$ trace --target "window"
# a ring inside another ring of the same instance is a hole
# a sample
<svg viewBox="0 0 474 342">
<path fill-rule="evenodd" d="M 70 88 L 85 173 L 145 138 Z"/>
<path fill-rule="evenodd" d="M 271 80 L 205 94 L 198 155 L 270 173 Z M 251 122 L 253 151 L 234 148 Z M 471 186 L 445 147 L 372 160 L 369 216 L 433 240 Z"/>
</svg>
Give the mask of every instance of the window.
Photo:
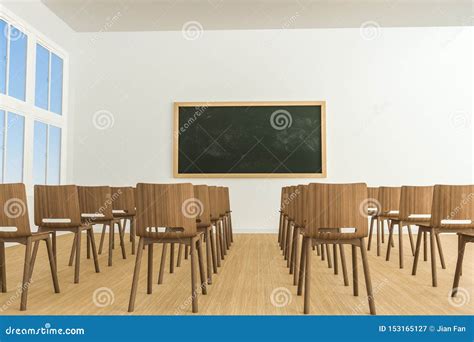
<svg viewBox="0 0 474 342">
<path fill-rule="evenodd" d="M 26 95 L 26 74 L 27 52 L 27 44 L 28 38 L 25 33 L 13 25 L 9 24 L 5 20 L 0 20 L 0 27 L 2 35 L 0 39 L 0 56 L 1 60 L 0 65 L 0 93 L 5 94 L 20 100 L 25 101 Z"/>
<path fill-rule="evenodd" d="M 36 44 L 36 77 L 35 102 L 36 106 L 60 115 L 62 114 L 62 101 L 63 79 L 63 60 L 58 56 L 47 49 L 40 44 Z"/>
<path fill-rule="evenodd" d="M 61 146 L 61 128 L 50 125 L 37 121 L 34 122 L 34 148 L 33 171 L 33 178 L 34 184 L 60 184 Z"/>
<path fill-rule="evenodd" d="M 64 181 L 65 165 L 67 118 L 67 109 L 64 105 L 67 100 L 66 86 L 68 59 L 67 54 L 59 47 L 7 9 L 0 6 L 0 183 L 24 182 L 28 185 L 27 189 L 32 189 L 32 184 L 59 184 Z"/>
<path fill-rule="evenodd" d="M 1 167 L 2 171 L 2 182 L 8 183 L 23 182 L 24 136 L 25 126 L 25 119 L 23 116 L 13 113 L 0 110 L 0 120 L 2 155 L 1 159 L 2 163 Z"/>
</svg>

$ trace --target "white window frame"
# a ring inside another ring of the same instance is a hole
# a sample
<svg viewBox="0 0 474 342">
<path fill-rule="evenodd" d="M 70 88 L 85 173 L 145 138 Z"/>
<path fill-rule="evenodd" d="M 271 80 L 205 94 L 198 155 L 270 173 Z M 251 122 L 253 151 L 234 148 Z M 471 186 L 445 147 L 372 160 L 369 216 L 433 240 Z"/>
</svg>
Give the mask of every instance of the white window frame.
<svg viewBox="0 0 474 342">
<path fill-rule="evenodd" d="M 26 88 L 26 100 L 22 101 L 4 94 L 0 94 L 0 109 L 5 111 L 5 116 L 9 111 L 25 117 L 24 142 L 23 181 L 29 190 L 33 190 L 33 166 L 34 122 L 39 121 L 48 125 L 52 125 L 61 128 L 61 147 L 60 170 L 60 183 L 63 184 L 67 183 L 67 131 L 68 127 L 69 71 L 69 54 L 63 49 L 32 26 L 2 5 L 0 5 L 0 18 L 19 29 L 28 36 L 27 47 Z M 64 60 L 63 61 L 63 83 L 62 106 L 62 116 L 35 106 L 36 58 L 36 44 L 38 43 Z"/>
</svg>

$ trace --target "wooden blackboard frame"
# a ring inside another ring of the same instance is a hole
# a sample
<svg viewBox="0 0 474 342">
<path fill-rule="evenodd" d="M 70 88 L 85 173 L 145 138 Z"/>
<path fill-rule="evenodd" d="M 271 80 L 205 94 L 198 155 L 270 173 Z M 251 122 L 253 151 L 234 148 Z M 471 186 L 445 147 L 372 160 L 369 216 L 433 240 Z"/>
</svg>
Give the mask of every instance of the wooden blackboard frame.
<svg viewBox="0 0 474 342">
<path fill-rule="evenodd" d="M 326 148 L 326 101 L 271 101 L 261 102 L 174 102 L 173 155 L 173 170 L 174 178 L 327 178 Z M 179 164 L 179 138 L 180 134 L 179 111 L 180 107 L 211 107 L 213 106 L 228 107 L 239 106 L 245 107 L 248 106 L 321 106 L 321 145 L 322 173 L 210 173 L 179 173 L 178 162 Z"/>
</svg>

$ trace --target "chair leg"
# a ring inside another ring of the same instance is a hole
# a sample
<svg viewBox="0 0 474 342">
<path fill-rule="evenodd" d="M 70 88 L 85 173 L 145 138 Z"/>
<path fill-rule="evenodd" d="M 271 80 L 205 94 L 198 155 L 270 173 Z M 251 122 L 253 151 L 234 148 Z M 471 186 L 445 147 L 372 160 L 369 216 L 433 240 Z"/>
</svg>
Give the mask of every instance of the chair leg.
<svg viewBox="0 0 474 342">
<path fill-rule="evenodd" d="M 432 285 L 433 287 L 437 287 L 437 279 L 436 260 L 436 250 L 435 237 L 436 233 L 432 228 L 429 233 L 430 235 L 430 239 L 431 259 L 432 279 Z"/>
<path fill-rule="evenodd" d="M 54 260 L 54 255 L 52 249 L 50 236 L 45 241 L 47 249 L 52 279 L 55 293 L 60 293 L 59 280 L 58 282 L 57 269 L 56 264 Z"/>
<path fill-rule="evenodd" d="M 345 286 L 349 286 L 348 276 L 346 262 L 344 246 L 345 245 L 341 244 L 339 246 L 340 255 L 341 259 L 341 263 L 343 274 L 344 287 Z"/>
<path fill-rule="evenodd" d="M 55 260 L 55 264 L 57 265 L 57 236 L 56 232 L 52 232 L 52 247 Z"/>
<path fill-rule="evenodd" d="M 326 257 L 325 256 L 326 252 L 325 254 L 325 248 L 324 244 L 322 244 L 320 245 L 321 251 L 321 260 L 324 261 L 325 261 Z"/>
<path fill-rule="evenodd" d="M 112 266 L 113 262 L 113 258 L 114 240 L 114 225 L 111 223 L 108 224 L 109 230 L 109 235 L 108 254 L 108 266 Z"/>
<path fill-rule="evenodd" d="M 436 235 L 435 233 L 436 241 L 436 242 L 440 259 L 441 264 L 442 268 L 442 269 L 446 269 L 446 265 L 445 263 L 444 256 L 440 239 L 439 234 L 438 232 Z"/>
<path fill-rule="evenodd" d="M 203 296 L 207 294 L 206 282 L 206 278 L 204 266 L 202 248 L 202 239 L 200 236 L 197 241 L 197 249 L 198 261 L 200 276 L 200 285 Z"/>
<path fill-rule="evenodd" d="M 280 246 L 281 242 L 282 228 L 282 221 L 283 215 L 280 211 L 279 227 L 278 234 L 278 243 Z"/>
<path fill-rule="evenodd" d="M 76 239 L 75 268 L 74 279 L 74 283 L 79 283 L 80 265 L 80 261 L 81 241 L 81 237 L 82 233 L 81 229 L 78 229 L 76 235 Z"/>
<path fill-rule="evenodd" d="M 89 259 L 90 259 L 91 255 L 90 242 L 90 238 L 88 234 L 86 236 L 86 258 Z"/>
<path fill-rule="evenodd" d="M 410 243 L 412 255 L 414 256 L 415 250 L 414 240 L 413 237 L 411 227 L 412 226 L 408 225 L 408 231 Z"/>
<path fill-rule="evenodd" d="M 177 256 L 177 262 L 176 267 L 180 267 L 181 265 L 183 249 L 183 244 L 179 244 Z"/>
<path fill-rule="evenodd" d="M 30 284 L 29 280 L 31 271 L 30 272 L 31 250 L 32 246 L 31 237 L 28 237 L 26 241 L 25 255 L 24 264 L 23 278 L 21 290 L 21 298 L 20 309 L 21 311 L 25 311 L 27 307 L 27 301 L 28 289 L 30 285 Z"/>
<path fill-rule="evenodd" d="M 174 273 L 174 263 L 175 245 L 174 243 L 170 243 L 170 265 L 169 263 L 170 274 Z"/>
<path fill-rule="evenodd" d="M 98 257 L 93 228 L 91 226 L 91 228 L 87 230 L 87 233 L 90 238 L 91 247 L 95 270 L 96 273 L 100 273 L 100 270 Z"/>
<path fill-rule="evenodd" d="M 367 295 L 369 304 L 370 314 L 372 315 L 376 315 L 375 303 L 373 293 L 368 262 L 367 253 L 365 248 L 364 239 L 360 239 L 360 246 L 363 266 L 365 282 L 366 284 Z"/>
<path fill-rule="evenodd" d="M 428 232 L 426 231 L 424 231 L 423 234 L 424 251 L 424 256 L 423 260 L 426 261 L 428 260 L 428 240 L 427 242 L 428 235 L 427 237 Z"/>
<path fill-rule="evenodd" d="M 389 261 L 390 259 L 390 254 L 392 245 L 391 245 L 393 238 L 394 224 L 392 220 L 389 226 L 389 237 L 387 247 L 386 257 L 386 261 Z"/>
<path fill-rule="evenodd" d="M 118 223 L 119 235 L 120 243 L 122 254 L 122 258 L 125 259 L 126 259 L 126 251 L 124 239 L 124 231 L 121 220 Z"/>
<path fill-rule="evenodd" d="M 375 220 L 375 216 L 371 216 L 370 221 L 369 237 L 368 244 L 368 250 L 370 250 L 371 244 L 373 233 L 373 228 Z"/>
<path fill-rule="evenodd" d="M 205 233 L 206 251 L 207 280 L 207 282 L 210 286 L 212 283 L 212 253 L 211 249 L 210 232 L 210 228 L 207 228 Z"/>
<path fill-rule="evenodd" d="M 338 263 L 337 248 L 337 244 L 333 244 L 333 253 L 334 269 L 334 274 L 337 275 L 338 275 Z"/>
<path fill-rule="evenodd" d="M 412 275 L 416 275 L 417 268 L 419 257 L 421 246 L 423 232 L 419 227 L 419 232 L 418 230 L 416 245 L 414 258 L 412 270 Z"/>
<path fill-rule="evenodd" d="M 317 255 L 317 256 L 321 256 L 321 251 L 319 243 L 316 247 Z"/>
<path fill-rule="evenodd" d="M 136 254 L 135 253 L 136 234 L 135 227 L 136 227 L 135 224 L 136 220 L 134 216 L 133 218 L 130 219 L 130 235 L 132 246 L 132 255 Z"/>
<path fill-rule="evenodd" d="M 72 266 L 74 261 L 75 253 L 77 242 L 77 236 L 78 235 L 74 234 L 73 242 L 72 245 L 70 255 L 68 266 Z"/>
<path fill-rule="evenodd" d="M 403 248 L 403 226 L 401 221 L 399 221 L 398 225 L 399 243 L 399 268 L 402 269 L 404 268 Z"/>
<path fill-rule="evenodd" d="M 302 245 L 300 259 L 300 266 L 298 274 L 298 279 L 297 296 L 301 296 L 303 292 L 303 285 L 305 274 L 306 250 L 308 247 L 305 241 L 304 236 L 302 240 Z"/>
<path fill-rule="evenodd" d="M 219 225 L 220 235 L 219 233 L 220 238 L 219 240 L 221 247 L 221 255 L 223 261 L 224 259 L 224 258 L 227 253 L 227 251 L 225 247 L 225 233 L 223 225 L 223 220 L 219 220 Z"/>
<path fill-rule="evenodd" d="M 134 310 L 137 289 L 139 277 L 141 262 L 143 252 L 144 242 L 144 238 L 140 237 L 137 249 L 137 252 L 135 265 L 133 278 L 129 303 L 128 312 L 133 312 Z"/>
<path fill-rule="evenodd" d="M 326 248 L 326 252 L 327 258 L 328 268 L 332 268 L 332 259 L 330 249 L 330 245 L 328 244 L 324 244 L 325 248 Z"/>
<path fill-rule="evenodd" d="M 187 260 L 189 256 L 189 246 L 187 245 L 185 245 L 185 248 L 184 259 Z"/>
<path fill-rule="evenodd" d="M 284 254 L 284 260 L 288 261 L 287 262 L 287 267 L 289 267 L 289 251 L 291 244 L 290 242 L 292 230 L 292 222 L 290 221 L 288 221 L 287 232 L 285 241 Z"/>
<path fill-rule="evenodd" d="M 99 249 L 98 254 L 102 254 L 103 246 L 105 238 L 106 229 L 106 225 L 104 224 L 103 224 L 101 236 L 99 245 Z"/>
<path fill-rule="evenodd" d="M 30 273 L 28 282 L 31 283 L 31 279 L 33 274 L 33 271 L 39 247 L 40 240 L 36 240 L 33 245 L 33 249 L 30 262 Z"/>
<path fill-rule="evenodd" d="M 163 243 L 162 249 L 162 253 L 161 258 L 160 267 L 158 279 L 158 284 L 162 284 L 163 283 L 163 279 L 165 267 L 166 258 L 167 250 L 167 243 Z"/>
<path fill-rule="evenodd" d="M 465 246 L 466 243 L 462 235 L 459 235 L 458 242 L 458 254 L 455 274 L 452 289 L 451 296 L 454 297 L 456 296 L 458 290 L 461 273 L 464 254 Z"/>
<path fill-rule="evenodd" d="M 301 229 L 296 229 L 297 232 L 295 238 L 294 246 L 294 250 L 293 255 L 294 253 L 293 268 L 293 285 L 298 285 L 298 279 L 299 271 L 298 271 L 300 266 L 299 263 L 299 257 L 298 259 L 299 251 L 299 250 L 300 230 Z"/>
<path fill-rule="evenodd" d="M 5 248 L 5 244 L 4 242 L 0 242 L 0 274 L 1 286 L 1 290 L 4 294 L 5 293 L 7 292 L 7 288 L 6 269 L 6 263 Z"/>
<path fill-rule="evenodd" d="M 149 243 L 148 246 L 148 260 L 147 279 L 147 294 L 152 294 L 153 276 L 153 249 L 154 245 L 153 243 Z"/>
<path fill-rule="evenodd" d="M 304 278 L 305 282 L 304 291 L 304 314 L 309 314 L 310 312 L 310 298 L 311 266 L 311 250 L 310 246 L 311 242 L 311 238 L 307 237 L 305 237 L 303 242 L 306 246 L 305 248 L 306 252 L 305 259 L 305 267 Z"/>
<path fill-rule="evenodd" d="M 385 242 L 385 234 L 384 225 L 384 221 L 382 221 L 381 236 L 381 243 L 384 244 Z M 388 221 L 387 224 L 390 225 L 390 221 Z"/>
<path fill-rule="evenodd" d="M 211 226 L 209 231 L 210 235 L 211 250 L 212 256 L 212 260 L 213 272 L 217 274 L 217 256 L 214 232 L 212 226 Z"/>
<path fill-rule="evenodd" d="M 192 312 L 197 314 L 198 310 L 198 301 L 197 296 L 198 296 L 196 288 L 196 264 L 195 266 L 196 260 L 196 241 L 193 237 L 190 240 L 190 248 L 191 280 L 191 288 L 192 308 Z"/>
<path fill-rule="evenodd" d="M 217 260 L 217 266 L 219 267 L 221 266 L 222 254 L 221 246 L 220 241 L 220 233 L 217 221 L 216 223 L 216 242 L 217 254 L 216 252 Z"/>
<path fill-rule="evenodd" d="M 295 243 L 296 241 L 296 237 L 298 233 L 298 227 L 297 229 L 296 226 L 293 229 L 291 244 L 291 250 L 289 258 L 289 274 L 293 274 L 293 273 L 295 266 L 295 257 L 296 247 Z"/>
<path fill-rule="evenodd" d="M 383 229 L 383 222 L 381 219 L 377 218 L 377 256 L 380 256 L 381 241 L 380 240 L 381 232 Z"/>
<path fill-rule="evenodd" d="M 353 279 L 353 294 L 354 296 L 358 296 L 358 276 L 357 257 L 356 245 L 351 245 L 352 251 L 352 259 Z"/>
</svg>

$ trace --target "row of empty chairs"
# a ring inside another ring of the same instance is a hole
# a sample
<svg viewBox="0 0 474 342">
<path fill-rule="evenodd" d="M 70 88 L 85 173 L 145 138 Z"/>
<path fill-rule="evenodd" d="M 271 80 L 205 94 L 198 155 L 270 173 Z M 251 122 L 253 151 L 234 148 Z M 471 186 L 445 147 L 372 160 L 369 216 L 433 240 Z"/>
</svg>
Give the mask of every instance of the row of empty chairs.
<svg viewBox="0 0 474 342">
<path fill-rule="evenodd" d="M 370 310 L 370 314 L 376 314 L 367 258 L 365 251 L 365 237 L 370 236 L 367 249 L 370 250 L 374 224 L 377 228 L 377 255 L 380 255 L 381 244 L 384 240 L 384 225 L 387 221 L 389 234 L 387 248 L 386 260 L 390 259 L 390 252 L 394 245 L 394 230 L 398 226 L 399 266 L 403 269 L 403 227 L 407 228 L 412 250 L 414 257 L 412 275 L 416 273 L 423 238 L 424 242 L 425 260 L 427 260 L 427 241 L 429 236 L 431 255 L 432 285 L 437 287 L 436 266 L 436 245 L 438 250 L 442 268 L 446 268 L 440 238 L 440 233 L 458 233 L 458 259 L 452 292 L 452 296 L 456 295 L 462 270 L 462 262 L 466 243 L 473 241 L 474 223 L 474 185 L 451 185 L 417 186 L 367 188 L 365 184 L 313 184 L 283 187 L 281 194 L 280 219 L 278 240 L 290 270 L 294 277 L 294 284 L 298 286 L 297 294 L 301 296 L 305 279 L 305 313 L 309 313 L 309 274 L 310 246 L 318 245 L 317 254 L 328 257 L 328 266 L 332 267 L 329 246 L 333 246 L 334 271 L 337 275 L 337 246 L 347 243 L 352 245 L 354 295 L 358 295 L 357 282 L 357 264 L 355 260 L 355 248 L 360 247 L 362 256 Z M 348 285 L 344 251 L 340 246 L 340 256 L 344 280 L 344 285 Z M 418 234 L 415 247 L 410 226 L 418 226 Z M 298 260 L 300 236 L 303 240 L 300 260 Z M 370 233 L 367 228 L 366 217 L 370 217 Z M 353 232 L 345 232 L 348 228 L 352 228 Z"/>
<path fill-rule="evenodd" d="M 0 279 L 2 292 L 7 292 L 5 243 L 19 243 L 26 246 L 21 295 L 20 310 L 26 310 L 28 289 L 30 285 L 40 241 L 45 241 L 47 248 L 55 293 L 60 292 L 57 270 L 57 232 L 72 232 L 74 236 L 69 265 L 74 265 L 74 283 L 79 283 L 82 233 L 86 232 L 87 259 L 93 258 L 95 272 L 100 273 L 98 254 L 102 252 L 107 227 L 109 232 L 108 251 L 108 265 L 112 267 L 115 230 L 119 233 L 122 258 L 126 260 L 125 225 L 129 221 L 132 254 L 137 253 L 137 262 L 138 266 L 145 245 L 149 246 L 149 258 L 152 254 L 153 239 L 187 245 L 191 247 L 192 273 L 194 278 L 194 262 L 196 249 L 198 254 L 203 292 L 206 285 L 212 283 L 212 273 L 217 273 L 217 268 L 233 241 L 231 214 L 228 188 L 202 185 L 194 186 L 190 184 L 138 184 L 137 188 L 130 187 L 84 186 L 67 185 L 55 186 L 35 185 L 34 190 L 34 221 L 38 228 L 36 232 L 32 232 L 30 227 L 25 184 L 0 184 L 0 206 L 4 209 L 0 219 Z M 92 227 L 97 224 L 103 225 L 99 248 L 98 253 Z M 207 277 L 203 266 L 201 242 L 206 242 L 207 264 Z M 140 237 L 138 252 L 135 247 L 136 236 Z M 197 312 L 197 300 L 193 300 L 193 311 Z M 163 254 L 159 283 L 163 276 Z M 160 233 L 159 229 L 165 229 L 165 233 Z M 130 307 L 133 311 L 132 297 Z M 136 292 L 136 283 L 134 279 L 134 288 Z M 150 262 L 149 271 L 153 269 Z M 136 267 L 135 274 L 139 273 Z"/>
</svg>

